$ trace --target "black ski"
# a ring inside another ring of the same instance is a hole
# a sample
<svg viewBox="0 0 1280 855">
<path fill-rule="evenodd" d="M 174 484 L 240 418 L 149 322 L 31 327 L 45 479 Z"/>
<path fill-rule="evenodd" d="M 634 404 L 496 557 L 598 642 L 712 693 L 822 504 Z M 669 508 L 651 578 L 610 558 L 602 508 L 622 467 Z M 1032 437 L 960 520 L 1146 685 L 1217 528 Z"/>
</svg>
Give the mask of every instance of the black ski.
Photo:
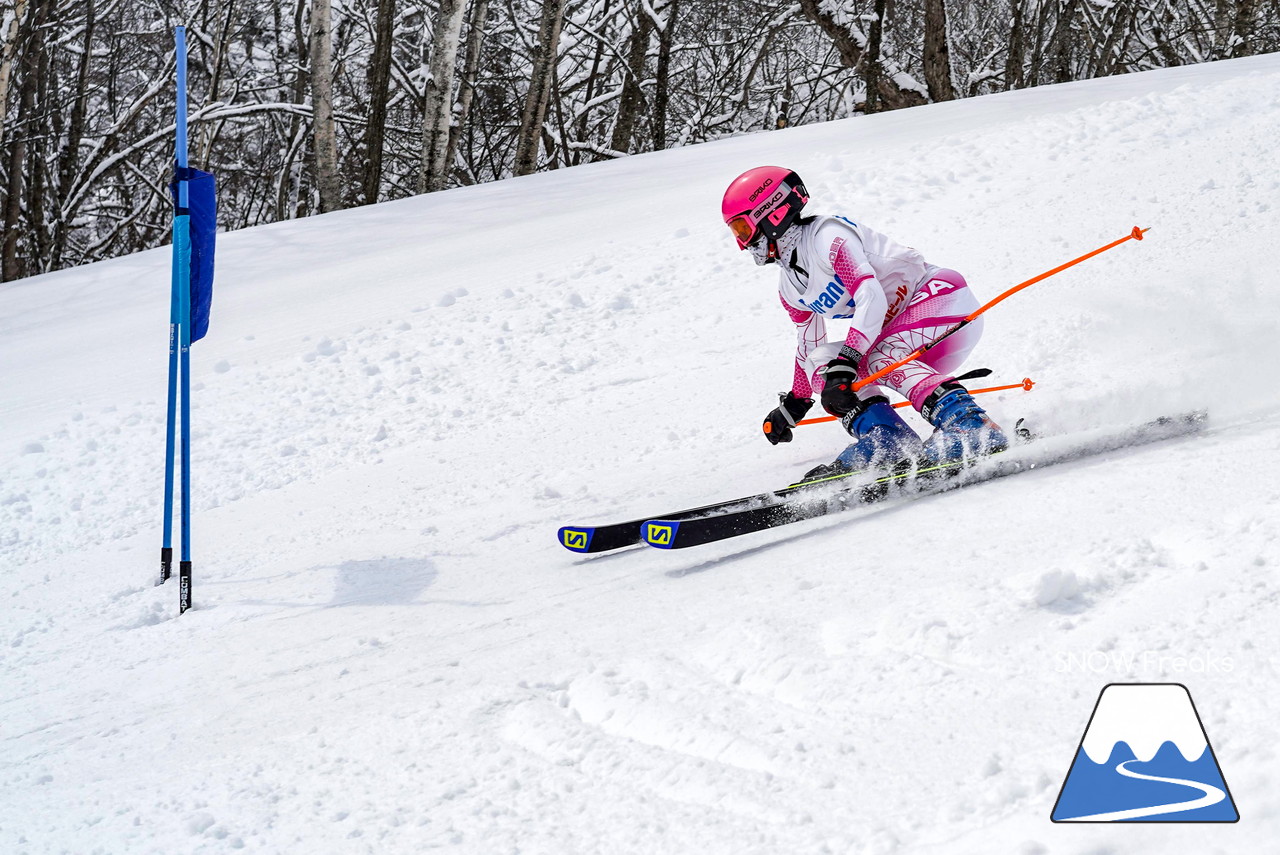
<svg viewBox="0 0 1280 855">
<path fill-rule="evenodd" d="M 679 549 L 727 539 L 894 498 L 916 498 L 1137 445 L 1160 441 L 1200 431 L 1207 422 L 1207 414 L 1202 411 L 1163 418 L 1137 427 L 1083 439 L 1067 436 L 1038 440 L 971 463 L 941 465 L 923 469 L 903 467 L 868 482 L 840 485 L 818 484 L 810 486 L 828 488 L 799 495 L 792 494 L 771 503 L 735 511 L 707 512 L 645 521 L 641 526 L 641 538 L 651 546 L 664 549 Z"/>
<path fill-rule="evenodd" d="M 558 539 L 562 546 L 572 551 L 582 553 L 602 553 L 641 543 L 643 539 L 643 527 L 653 516 L 597 526 L 567 526 L 559 528 Z M 664 514 L 665 521 L 682 520 L 752 507 L 772 506 L 806 491 L 829 489 L 832 485 L 859 478 L 865 473 L 853 472 L 827 476 L 809 481 L 803 481 L 778 490 L 717 502 L 703 506 Z"/>
</svg>

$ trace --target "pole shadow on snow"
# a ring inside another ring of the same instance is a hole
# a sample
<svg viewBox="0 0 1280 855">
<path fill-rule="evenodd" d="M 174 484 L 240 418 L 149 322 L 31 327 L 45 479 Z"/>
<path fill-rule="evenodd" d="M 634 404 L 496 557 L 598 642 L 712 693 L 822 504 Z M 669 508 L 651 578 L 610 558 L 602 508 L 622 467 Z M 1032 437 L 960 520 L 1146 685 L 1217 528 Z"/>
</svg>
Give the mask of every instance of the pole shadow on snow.
<svg viewBox="0 0 1280 855">
<path fill-rule="evenodd" d="M 308 576 L 317 572 L 335 571 L 333 591 L 328 602 L 305 601 L 299 602 L 262 599 L 240 600 L 238 605 L 282 607 L 311 610 L 341 607 L 410 605 L 415 606 L 449 605 L 476 608 L 510 605 L 510 600 L 496 600 L 420 599 L 421 595 L 436 583 L 439 572 L 432 558 L 401 558 L 356 559 L 336 564 L 315 565 L 304 571 L 291 572 L 267 578 L 274 580 Z M 214 581 L 208 584 L 241 584 Z"/>
<path fill-rule="evenodd" d="M 438 574 L 435 564 L 428 558 L 382 558 L 376 559 L 347 561 L 336 566 L 335 587 L 329 606 L 390 605 L 414 603 L 420 594 L 433 584 Z"/>
</svg>

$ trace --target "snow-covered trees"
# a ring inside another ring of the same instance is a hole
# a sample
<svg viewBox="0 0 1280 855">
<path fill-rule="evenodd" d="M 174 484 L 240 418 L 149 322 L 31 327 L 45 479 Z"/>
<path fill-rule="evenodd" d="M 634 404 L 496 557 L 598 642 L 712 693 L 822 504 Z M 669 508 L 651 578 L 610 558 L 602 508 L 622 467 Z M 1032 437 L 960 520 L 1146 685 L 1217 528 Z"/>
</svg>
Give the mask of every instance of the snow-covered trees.
<svg viewBox="0 0 1280 855">
<path fill-rule="evenodd" d="M 310 53 L 311 87 L 313 111 L 312 121 L 318 195 L 320 212 L 342 209 L 342 182 L 339 174 L 334 115 L 331 16 L 331 0 L 312 0 L 310 28 Z"/>
<path fill-rule="evenodd" d="M 1016 88 L 1253 54 L 1280 48 L 1280 5 L 1252 0 L 973 0 L 326 0 L 0 0 L 0 215 L 5 222 L 0 269 L 10 279 L 158 245 L 169 233 L 167 190 L 173 115 L 173 24 L 189 25 L 193 164 L 218 172 L 223 227 L 235 228 L 450 187 L 745 133 Z"/>
<path fill-rule="evenodd" d="M 438 10 L 433 25 L 429 74 L 426 81 L 423 129 L 423 150 L 422 171 L 419 181 L 419 192 L 437 191 L 448 188 L 451 170 L 446 160 L 453 117 L 454 97 L 454 75 L 460 48 L 460 35 L 467 4 L 464 0 L 438 0 Z"/>
</svg>

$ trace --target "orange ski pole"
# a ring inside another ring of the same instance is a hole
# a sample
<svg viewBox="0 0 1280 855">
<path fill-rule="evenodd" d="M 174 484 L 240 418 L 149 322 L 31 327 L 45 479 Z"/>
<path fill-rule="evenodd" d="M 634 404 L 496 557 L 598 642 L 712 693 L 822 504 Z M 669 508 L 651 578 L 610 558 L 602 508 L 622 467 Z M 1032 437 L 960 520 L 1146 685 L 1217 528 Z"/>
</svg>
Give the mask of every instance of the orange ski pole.
<svg viewBox="0 0 1280 855">
<path fill-rule="evenodd" d="M 913 360 L 917 359 L 950 336 L 959 331 L 988 310 L 1014 294 L 1049 277 L 1113 248 L 1129 240 L 1142 240 L 1145 232 L 1150 230 L 1135 226 L 1128 235 L 1032 278 L 1004 292 L 963 319 L 936 339 L 918 349 L 906 357 L 891 364 L 856 382 L 853 387 L 855 391 L 866 387 L 892 371 Z"/>
<path fill-rule="evenodd" d="M 1031 378 L 1025 378 L 1020 383 L 970 390 L 972 394 L 980 394 L 1021 388 L 1027 391 L 1031 390 L 1035 384 Z M 832 416 L 825 416 L 801 420 L 797 422 L 797 426 L 836 421 L 838 417 Z M 907 400 L 891 405 L 895 408 L 902 408 L 911 405 Z"/>
</svg>

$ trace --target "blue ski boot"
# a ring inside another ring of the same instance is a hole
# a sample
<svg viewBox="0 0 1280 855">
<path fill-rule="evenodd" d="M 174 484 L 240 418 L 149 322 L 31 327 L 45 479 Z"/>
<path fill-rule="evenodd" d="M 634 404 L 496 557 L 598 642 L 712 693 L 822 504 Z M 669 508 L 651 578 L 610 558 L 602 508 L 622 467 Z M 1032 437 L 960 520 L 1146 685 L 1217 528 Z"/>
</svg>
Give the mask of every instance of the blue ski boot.
<svg viewBox="0 0 1280 855">
<path fill-rule="evenodd" d="M 870 469 L 886 470 L 905 460 L 920 458 L 924 453 L 922 442 L 914 430 L 901 419 L 884 396 L 875 396 L 859 402 L 859 406 L 841 419 L 842 424 L 855 441 L 842 452 L 833 463 L 820 465 L 807 473 L 804 480 L 808 480 Z"/>
<path fill-rule="evenodd" d="M 953 380 L 941 385 L 925 399 L 920 411 L 922 416 L 935 427 L 935 432 L 924 441 L 925 458 L 932 463 L 954 462 L 1003 451 L 1008 447 L 1008 439 L 1003 431 L 974 400 L 966 389 Z"/>
</svg>

